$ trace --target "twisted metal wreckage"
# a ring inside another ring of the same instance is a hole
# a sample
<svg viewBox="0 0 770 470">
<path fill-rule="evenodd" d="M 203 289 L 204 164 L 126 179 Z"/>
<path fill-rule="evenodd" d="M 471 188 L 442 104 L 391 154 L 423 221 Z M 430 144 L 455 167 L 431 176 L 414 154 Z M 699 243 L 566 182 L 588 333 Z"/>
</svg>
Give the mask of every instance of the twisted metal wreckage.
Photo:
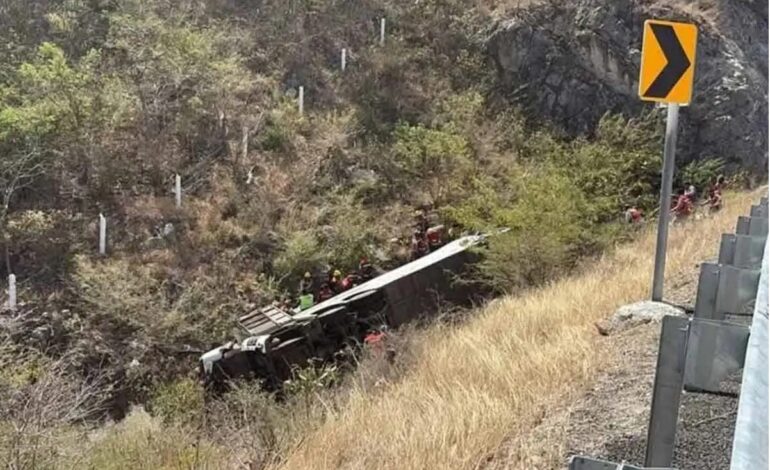
<svg viewBox="0 0 770 470">
<path fill-rule="evenodd" d="M 231 341 L 200 356 L 200 374 L 208 389 L 218 394 L 227 390 L 229 381 L 235 379 L 260 379 L 267 390 L 278 390 L 283 382 L 291 377 L 293 368 L 314 358 L 332 362 L 345 347 L 359 345 L 367 333 L 381 325 L 396 327 L 422 316 L 437 313 L 441 301 L 461 306 L 469 304 L 479 292 L 478 288 L 468 283 L 456 282 L 456 276 L 461 275 L 479 258 L 479 254 L 469 248 L 485 243 L 488 235 L 469 235 L 457 239 L 422 257 L 383 274 L 302 311 L 285 311 L 274 305 L 257 309 L 241 317 L 238 324 L 249 336 L 241 341 Z"/>
</svg>

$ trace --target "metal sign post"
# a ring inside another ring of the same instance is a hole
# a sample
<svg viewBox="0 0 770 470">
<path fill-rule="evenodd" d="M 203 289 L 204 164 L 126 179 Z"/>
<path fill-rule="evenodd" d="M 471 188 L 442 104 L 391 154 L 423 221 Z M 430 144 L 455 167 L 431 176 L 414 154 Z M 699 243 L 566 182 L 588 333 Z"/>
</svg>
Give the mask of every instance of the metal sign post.
<svg viewBox="0 0 770 470">
<path fill-rule="evenodd" d="M 655 20 L 646 20 L 644 27 L 639 85 L 639 98 L 645 101 L 667 103 L 667 116 L 660 199 L 660 205 L 652 291 L 652 301 L 661 301 L 663 297 L 663 290 L 670 204 L 675 161 L 679 106 L 688 104 L 691 100 L 697 37 L 697 27 L 692 24 Z"/>
<path fill-rule="evenodd" d="M 667 109 L 666 135 L 665 135 L 663 168 L 661 185 L 659 214 L 652 293 L 652 301 L 661 301 L 663 297 L 663 287 L 665 268 L 670 205 L 674 170 L 676 142 L 677 138 L 679 105 L 675 103 L 669 103 Z"/>
</svg>

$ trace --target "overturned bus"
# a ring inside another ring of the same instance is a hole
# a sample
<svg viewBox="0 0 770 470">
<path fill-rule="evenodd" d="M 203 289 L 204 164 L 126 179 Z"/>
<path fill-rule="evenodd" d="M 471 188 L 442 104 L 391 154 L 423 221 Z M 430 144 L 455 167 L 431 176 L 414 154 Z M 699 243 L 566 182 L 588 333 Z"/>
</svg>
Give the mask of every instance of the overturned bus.
<svg viewBox="0 0 770 470">
<path fill-rule="evenodd" d="M 315 357 L 323 361 L 332 361 L 338 352 L 349 346 L 360 344 L 367 332 L 380 325 L 396 327 L 419 317 L 436 313 L 442 301 L 458 305 L 468 304 L 478 292 L 470 284 L 456 282 L 456 276 L 461 275 L 479 255 L 468 249 L 484 241 L 484 235 L 473 235 L 460 238 L 423 257 L 383 274 L 301 312 L 285 311 L 273 305 L 255 310 L 239 318 L 239 326 L 248 336 L 243 340 L 230 342 L 203 354 L 200 359 L 200 371 L 207 388 L 215 393 L 224 392 L 232 379 L 259 379 L 267 390 L 277 390 L 285 380 L 290 379 L 294 366 L 302 366 Z"/>
</svg>

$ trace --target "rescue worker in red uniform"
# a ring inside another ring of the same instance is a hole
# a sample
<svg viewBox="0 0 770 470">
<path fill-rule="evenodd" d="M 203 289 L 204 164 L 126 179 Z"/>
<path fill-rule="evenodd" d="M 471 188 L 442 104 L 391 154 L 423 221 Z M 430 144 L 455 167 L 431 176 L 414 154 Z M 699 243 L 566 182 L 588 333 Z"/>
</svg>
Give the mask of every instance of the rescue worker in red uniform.
<svg viewBox="0 0 770 470">
<path fill-rule="evenodd" d="M 388 328 L 387 325 L 382 325 L 377 329 L 370 329 L 364 339 L 365 346 L 371 349 L 374 354 L 378 356 L 385 355 L 387 361 L 392 364 L 395 358 L 396 352 L 392 347 L 387 347 L 387 332 Z"/>
<path fill-rule="evenodd" d="M 336 269 L 330 272 L 328 285 L 334 294 L 338 294 L 338 293 L 342 292 L 343 288 L 342 283 L 342 274 L 340 270 Z"/>
<path fill-rule="evenodd" d="M 356 274 L 349 274 L 340 280 L 340 284 L 339 282 L 340 288 L 340 292 L 345 291 L 353 287 L 358 284 L 358 280 Z"/>
<path fill-rule="evenodd" d="M 420 210 L 415 212 L 415 230 L 419 231 L 423 233 L 427 232 L 429 227 L 429 223 L 426 215 L 424 210 Z"/>
<path fill-rule="evenodd" d="M 412 260 L 415 260 L 429 253 L 429 244 L 424 232 L 418 231 L 420 230 L 415 230 L 411 242 Z"/>
<path fill-rule="evenodd" d="M 442 243 L 442 234 L 443 226 L 431 228 L 425 232 L 425 237 L 427 241 L 430 251 L 432 251 L 440 247 Z"/>
<path fill-rule="evenodd" d="M 317 298 L 317 304 L 324 301 L 334 296 L 334 293 L 327 282 L 324 282 L 321 286 L 318 293 Z"/>
<path fill-rule="evenodd" d="M 381 351 L 383 347 L 382 343 L 385 336 L 385 334 L 383 331 L 373 330 L 373 329 L 368 331 L 368 332 L 364 339 L 364 344 L 376 351 Z"/>
<path fill-rule="evenodd" d="M 674 221 L 683 221 L 687 219 L 691 214 L 693 210 L 693 205 L 691 200 L 688 194 L 685 190 L 679 190 L 676 204 L 671 211 L 675 218 Z"/>
<path fill-rule="evenodd" d="M 719 175 L 715 183 L 710 190 L 709 195 L 708 204 L 710 212 L 715 212 L 721 209 L 722 205 L 722 190 L 725 184 L 725 179 L 723 175 Z"/>
<path fill-rule="evenodd" d="M 626 223 L 633 224 L 637 224 L 642 222 L 642 211 L 635 206 L 628 206 L 625 213 L 625 217 Z"/>
<path fill-rule="evenodd" d="M 358 270 L 359 276 L 362 282 L 365 282 L 374 278 L 375 274 L 374 268 L 371 264 L 366 257 L 362 257 L 359 262 L 359 266 Z"/>
</svg>

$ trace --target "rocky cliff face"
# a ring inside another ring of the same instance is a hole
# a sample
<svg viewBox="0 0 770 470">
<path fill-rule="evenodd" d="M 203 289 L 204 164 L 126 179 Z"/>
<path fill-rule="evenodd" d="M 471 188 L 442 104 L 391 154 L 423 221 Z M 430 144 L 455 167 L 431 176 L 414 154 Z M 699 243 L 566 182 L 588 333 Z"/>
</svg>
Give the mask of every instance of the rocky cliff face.
<svg viewBox="0 0 770 470">
<path fill-rule="evenodd" d="M 529 108 L 533 114 L 553 121 L 571 133 L 590 132 L 605 112 L 620 112 L 632 116 L 656 105 L 641 102 L 637 96 L 643 24 L 646 19 L 665 19 L 696 23 L 699 31 L 693 103 L 681 109 L 678 160 L 684 162 L 698 158 L 721 157 L 730 163 L 758 171 L 766 171 L 768 159 L 767 113 L 768 21 L 768 4 L 761 1 L 714 0 L 710 5 L 703 1 L 691 6 L 676 6 L 678 2 L 655 2 L 635 0 L 581 0 L 574 2 L 551 2 L 516 11 L 512 16 L 498 24 L 488 39 L 488 51 L 497 68 L 501 89 L 508 100 Z"/>
</svg>

